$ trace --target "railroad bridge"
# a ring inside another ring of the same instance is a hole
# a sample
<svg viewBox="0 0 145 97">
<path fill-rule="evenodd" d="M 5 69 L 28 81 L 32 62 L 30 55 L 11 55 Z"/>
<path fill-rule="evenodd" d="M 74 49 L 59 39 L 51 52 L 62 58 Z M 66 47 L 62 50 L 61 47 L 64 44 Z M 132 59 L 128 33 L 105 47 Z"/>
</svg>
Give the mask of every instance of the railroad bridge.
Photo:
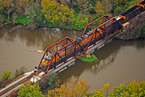
<svg viewBox="0 0 145 97">
<path fill-rule="evenodd" d="M 95 49 L 99 49 L 105 45 L 106 43 L 110 42 L 119 31 L 122 30 L 125 24 L 128 21 L 144 11 L 145 11 L 145 0 L 143 1 L 124 12 L 122 13 L 118 16 L 112 17 L 105 15 L 92 22 L 87 25 L 86 26 L 81 37 L 76 39 L 73 39 L 69 37 L 66 37 L 62 39 L 48 47 L 46 49 L 41 59 L 39 64 L 36 68 L 38 75 L 41 77 L 43 74 L 48 73 L 48 74 L 54 72 L 60 72 L 67 68 L 68 67 L 74 64 L 76 56 L 80 53 L 85 54 L 86 52 L 93 53 Z M 36 71 L 33 71 L 26 74 L 21 78 L 17 80 L 13 83 L 0 90 L 0 96 L 4 97 L 14 90 L 15 88 L 19 88 L 24 83 L 30 81 L 36 73 L 33 73 Z"/>
<path fill-rule="evenodd" d="M 145 10 L 145 0 L 134 6 L 126 11 L 122 13 L 118 16 L 113 17 L 106 15 L 103 16 L 90 23 L 87 25 L 86 26 L 81 37 L 76 39 L 73 39 L 69 37 L 66 37 L 62 39 L 48 47 L 46 49 L 39 64 L 36 68 L 38 69 L 36 70 L 41 70 L 45 72 L 45 73 L 49 72 L 49 73 L 54 71 L 55 72 L 60 71 L 58 72 L 62 71 L 73 64 L 77 55 L 78 54 L 80 53 L 85 54 L 86 52 L 93 53 L 96 48 L 99 49 L 112 40 L 117 33 L 123 29 L 123 25 L 125 25 L 125 23 L 131 19 Z"/>
</svg>

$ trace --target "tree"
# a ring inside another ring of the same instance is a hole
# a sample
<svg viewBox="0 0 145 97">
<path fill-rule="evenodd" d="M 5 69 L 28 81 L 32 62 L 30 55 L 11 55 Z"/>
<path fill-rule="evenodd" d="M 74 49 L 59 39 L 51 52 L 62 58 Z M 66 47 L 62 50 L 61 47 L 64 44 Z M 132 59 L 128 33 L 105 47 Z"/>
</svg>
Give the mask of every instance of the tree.
<svg viewBox="0 0 145 97">
<path fill-rule="evenodd" d="M 44 92 L 45 94 L 46 90 L 47 92 L 49 88 L 49 90 L 52 89 L 53 89 L 57 87 L 58 85 L 58 74 L 56 73 L 55 73 L 48 75 L 44 75 L 44 77 L 39 81 L 39 85 L 43 93 Z"/>
<path fill-rule="evenodd" d="M 77 0 L 79 9 L 81 13 L 86 14 L 89 10 L 89 2 L 86 1 L 88 0 Z"/>
<path fill-rule="evenodd" d="M 12 12 L 16 9 L 14 7 L 15 5 L 13 1 L 14 0 L 2 0 L 2 2 L 1 2 L 3 5 L 2 9 L 1 7 L 2 13 L 3 16 L 4 14 L 4 17 L 10 18 L 11 11 Z"/>
<path fill-rule="evenodd" d="M 137 35 L 140 37 L 144 38 L 145 36 L 145 23 L 143 23 L 137 30 Z"/>
<path fill-rule="evenodd" d="M 107 85 L 106 83 L 102 89 L 99 89 L 99 91 L 95 90 L 94 93 L 89 95 L 89 97 L 106 97 L 108 94 L 108 89 L 110 85 L 108 82 Z"/>
<path fill-rule="evenodd" d="M 88 16 L 80 14 L 79 15 L 74 21 L 75 27 L 76 27 L 80 30 L 84 29 L 88 23 L 89 21 Z"/>
<path fill-rule="evenodd" d="M 114 88 L 114 90 L 112 94 L 110 94 L 110 97 L 145 97 L 145 81 L 140 82 L 133 80 L 135 81 L 133 81 L 126 85 L 123 83 L 124 84 L 120 84 L 120 86 L 116 88 Z"/>
<path fill-rule="evenodd" d="M 112 7 L 112 6 L 109 0 L 98 0 L 100 1 L 96 1 L 96 5 L 95 8 L 96 6 L 96 11 L 99 16 L 101 16 L 105 14 L 107 14 L 111 11 Z"/>
<path fill-rule="evenodd" d="M 79 97 L 86 96 L 87 95 L 88 85 L 86 84 L 84 79 L 80 80 L 77 80 L 73 78 L 71 78 L 65 85 L 61 85 L 60 88 L 55 88 L 55 90 L 52 90 L 48 91 L 49 96 L 54 97 L 61 97 L 59 96 L 64 97 Z"/>
<path fill-rule="evenodd" d="M 101 0 L 105 14 L 107 14 L 111 11 L 112 7 L 112 3 L 111 5 L 110 0 Z"/>
<path fill-rule="evenodd" d="M 2 80 L 4 81 L 8 80 L 11 76 L 11 71 L 3 71 L 2 76 Z"/>
<path fill-rule="evenodd" d="M 74 11 L 73 9 L 70 9 L 66 6 L 62 4 L 57 3 L 59 2 L 48 0 L 42 0 L 41 4 L 42 10 L 42 12 L 49 23 L 52 23 L 54 25 L 63 25 L 70 24 L 72 22 L 72 18 Z"/>
<path fill-rule="evenodd" d="M 3 2 L 4 1 L 0 0 L 0 11 L 2 9 L 4 5 L 3 6 Z"/>
<path fill-rule="evenodd" d="M 2 12 L 1 14 L 2 14 L 4 18 L 8 18 L 8 19 L 12 17 L 13 13 L 16 13 L 22 15 L 23 17 L 25 13 L 25 9 L 26 5 L 30 4 L 30 1 L 28 0 L 0 0 L 0 8 Z"/>
<path fill-rule="evenodd" d="M 101 2 L 100 1 L 96 1 L 96 6 L 95 7 L 97 15 L 101 16 L 104 15 L 105 11 L 103 10 L 103 6 Z"/>
<path fill-rule="evenodd" d="M 25 8 L 28 4 L 32 3 L 28 0 L 15 0 L 14 4 L 15 2 L 16 12 L 20 14 L 24 17 L 25 12 Z"/>
<path fill-rule="evenodd" d="M 114 5 L 115 6 L 124 6 L 128 1 L 132 1 L 130 0 L 110 0 L 110 3 L 111 1 Z"/>
<path fill-rule="evenodd" d="M 28 84 L 25 86 L 25 85 L 20 87 L 20 91 L 18 93 L 18 97 L 44 97 L 42 94 L 41 90 L 40 92 L 40 87 L 35 84 L 34 85 Z"/>
</svg>

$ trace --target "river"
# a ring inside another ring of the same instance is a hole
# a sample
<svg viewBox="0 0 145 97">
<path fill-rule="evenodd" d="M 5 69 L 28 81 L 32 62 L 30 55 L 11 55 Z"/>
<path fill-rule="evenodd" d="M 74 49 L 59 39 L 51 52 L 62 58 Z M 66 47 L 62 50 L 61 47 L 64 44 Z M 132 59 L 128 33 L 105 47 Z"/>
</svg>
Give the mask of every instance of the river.
<svg viewBox="0 0 145 97">
<path fill-rule="evenodd" d="M 145 75 L 144 77 L 145 71 L 145 40 L 143 39 L 130 41 L 126 41 L 115 39 L 113 41 L 106 45 L 102 48 L 98 50 L 95 50 L 94 55 L 96 55 L 99 59 L 97 62 L 87 63 L 81 61 L 81 60 L 77 59 L 74 65 L 59 74 L 59 78 L 60 78 L 62 82 L 66 82 L 68 78 L 73 76 L 73 77 L 81 79 L 83 78 L 89 86 L 89 91 L 92 92 L 97 89 L 97 90 L 103 87 L 103 85 L 107 83 L 107 82 L 111 84 L 110 91 L 112 91 L 112 87 L 117 87 L 121 83 L 126 83 L 126 84 L 133 80 L 135 80 L 140 81 L 145 80 Z M 15 71 L 15 70 L 23 66 L 27 67 L 27 71 L 33 70 L 35 66 L 39 66 L 38 65 L 43 54 L 44 53 L 39 53 L 33 51 L 37 50 L 41 50 L 44 51 L 46 47 L 67 36 L 75 39 L 81 36 L 82 32 L 80 32 L 72 30 L 68 30 L 53 28 L 41 28 L 33 31 L 25 28 L 26 27 L 23 27 L 12 32 L 8 33 L 7 34 L 8 30 L 12 27 L 7 27 L 3 28 L 0 28 L 0 76 L 4 70 L 11 70 L 13 75 Z"/>
</svg>

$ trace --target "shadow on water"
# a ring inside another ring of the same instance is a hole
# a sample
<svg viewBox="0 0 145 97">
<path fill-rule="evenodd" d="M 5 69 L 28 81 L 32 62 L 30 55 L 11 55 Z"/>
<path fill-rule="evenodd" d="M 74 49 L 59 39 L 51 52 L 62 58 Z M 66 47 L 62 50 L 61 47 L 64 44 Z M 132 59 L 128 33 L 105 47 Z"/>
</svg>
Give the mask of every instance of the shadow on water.
<svg viewBox="0 0 145 97">
<path fill-rule="evenodd" d="M 139 72 L 141 68 L 143 68 L 145 54 L 145 40 L 143 39 L 138 40 L 126 41 L 115 39 L 114 40 L 106 45 L 102 48 L 98 50 L 95 50 L 94 55 L 98 57 L 99 60 L 97 62 L 87 63 L 81 61 L 81 60 L 77 59 L 75 64 L 59 74 L 59 77 L 62 83 L 65 83 L 68 78 L 72 76 L 74 76 L 77 78 L 85 78 L 92 86 L 92 90 L 97 88 L 93 85 L 97 83 L 99 84 L 103 84 L 107 81 L 117 84 L 123 79 L 127 80 L 127 78 L 133 79 L 135 77 L 130 77 L 130 75 L 129 74 L 132 73 L 131 76 L 135 76 L 136 78 L 140 79 L 144 78 L 141 76 L 145 73 L 143 70 Z M 26 27 L 23 27 L 12 32 L 8 33 L 7 33 L 11 27 L 7 27 L 5 28 L 1 28 L 0 31 L 0 64 L 1 68 L 0 69 L 0 73 L 5 70 L 9 70 L 13 71 L 17 69 L 22 66 L 24 66 L 30 70 L 34 69 L 34 67 L 38 65 L 43 54 L 33 53 L 27 50 L 28 49 L 30 48 L 35 49 L 46 50 L 44 49 L 59 40 L 67 36 L 75 39 L 81 36 L 82 33 L 77 31 L 67 30 L 55 28 L 41 28 L 33 31 L 25 28 Z M 136 58 L 139 60 L 130 62 L 128 60 L 134 60 Z M 136 67 L 137 66 L 137 69 L 134 75 L 134 71 L 131 71 L 136 69 Z M 123 50 L 127 47 L 132 47 L 134 48 L 130 48 Z M 138 54 L 138 56 L 134 57 L 131 56 L 136 56 L 133 54 Z M 124 67 L 126 71 L 122 73 L 122 70 L 124 70 Z M 91 78 L 91 81 L 93 77 L 94 81 L 94 82 L 90 81 Z M 133 53 L 135 51 L 140 52 L 138 53 Z M 126 62 L 123 63 L 121 62 L 122 60 Z M 135 65 L 139 63 L 136 62 L 139 62 L 140 65 Z M 114 74 L 114 72 L 118 73 L 119 74 Z M 123 73 L 127 74 L 126 75 L 125 77 Z M 137 75 L 142 75 L 139 77 Z M 127 53 L 127 54 L 124 54 L 124 52 Z M 130 52 L 128 53 L 128 51 L 132 51 Z M 118 77 L 119 75 L 120 79 Z M 112 78 L 112 80 L 109 79 Z M 114 76 L 116 77 L 111 77 Z M 116 79 L 115 81 L 113 80 Z M 99 81 L 102 80 L 101 82 Z"/>
<path fill-rule="evenodd" d="M 93 74 L 97 74 L 98 73 L 104 69 L 106 68 L 113 63 L 116 57 L 119 50 L 123 47 L 133 46 L 138 50 L 144 49 L 145 47 L 145 40 L 143 39 L 136 40 L 126 41 L 121 40 L 117 39 L 114 39 L 114 40 L 106 45 L 102 48 L 98 50 L 95 50 L 94 55 L 98 57 L 99 60 L 97 62 L 87 63 L 80 61 L 82 60 L 77 59 L 75 63 L 76 64 L 71 67 L 70 67 L 66 70 L 60 73 L 59 77 L 61 81 L 61 83 L 65 83 L 69 77 L 74 76 L 77 78 L 79 78 L 81 74 L 85 71 L 89 71 Z"/>
<path fill-rule="evenodd" d="M 9 26 L 11 27 L 8 27 L 0 28 L 0 67 L 1 65 L 0 72 L 0 76 L 4 70 L 10 70 L 13 72 L 17 69 L 21 67 L 21 66 L 25 66 L 29 71 L 33 69 L 36 65 L 37 67 L 39 63 L 43 53 L 37 53 L 33 51 L 37 50 L 42 50 L 44 51 L 47 47 L 61 39 L 67 36 L 75 39 L 76 38 L 80 37 L 82 33 L 77 31 L 72 30 L 68 30 L 55 28 L 40 28 L 36 30 L 30 30 L 23 26 L 22 27 L 11 32 L 10 31 L 13 27 Z"/>
</svg>

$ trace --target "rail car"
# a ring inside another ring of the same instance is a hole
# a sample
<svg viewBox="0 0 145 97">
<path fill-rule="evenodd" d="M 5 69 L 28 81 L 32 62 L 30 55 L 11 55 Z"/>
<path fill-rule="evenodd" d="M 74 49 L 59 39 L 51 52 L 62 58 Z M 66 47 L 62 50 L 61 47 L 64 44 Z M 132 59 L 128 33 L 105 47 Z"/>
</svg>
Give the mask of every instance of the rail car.
<svg viewBox="0 0 145 97">
<path fill-rule="evenodd" d="M 92 30 L 88 32 L 83 36 L 79 38 L 78 37 L 75 41 L 75 43 L 79 43 L 79 45 L 78 44 L 75 48 L 73 44 L 71 44 L 62 49 L 58 50 L 57 55 L 53 58 L 52 59 L 53 55 L 54 54 L 49 55 L 49 57 L 46 53 L 41 63 L 41 67 L 45 67 L 44 68 L 50 65 L 52 65 L 49 63 L 53 63 L 56 62 L 60 60 L 60 57 L 64 58 L 66 54 L 67 55 L 70 51 L 79 50 L 82 48 L 80 46 L 85 47 L 86 47 L 86 46 L 90 40 L 91 39 L 95 41 L 97 41 L 105 37 L 107 32 L 107 34 L 110 34 L 114 33 L 115 30 L 120 30 L 121 28 L 121 26 L 118 26 L 124 23 L 138 14 L 143 11 L 145 11 L 145 0 L 139 3 L 139 4 L 134 6 L 126 11 L 122 13 L 119 16 L 113 17 L 117 20 L 112 22 L 114 23 L 110 23 L 110 22 L 104 25 L 105 26 L 100 26 L 93 34 L 93 30 Z M 50 69 L 54 67 L 52 66 L 51 66 Z"/>
<path fill-rule="evenodd" d="M 108 26 L 105 27 L 107 33 L 108 31 L 109 34 L 114 33 L 115 30 L 120 30 L 121 28 L 122 27 L 118 25 L 122 25 L 124 23 L 137 15 L 142 12 L 145 11 L 145 0 L 143 1 L 138 4 L 134 6 L 122 13 L 118 16 L 114 17 L 115 19 L 116 17 L 116 21 L 113 22 L 111 27 L 109 23 L 108 22 Z"/>
<path fill-rule="evenodd" d="M 127 21 L 135 16 L 141 12 L 145 10 L 145 0 L 139 3 L 139 4 L 134 6 L 126 11 L 120 14 L 119 16 L 123 18 L 124 21 Z M 122 20 L 121 22 L 123 22 Z"/>
</svg>

